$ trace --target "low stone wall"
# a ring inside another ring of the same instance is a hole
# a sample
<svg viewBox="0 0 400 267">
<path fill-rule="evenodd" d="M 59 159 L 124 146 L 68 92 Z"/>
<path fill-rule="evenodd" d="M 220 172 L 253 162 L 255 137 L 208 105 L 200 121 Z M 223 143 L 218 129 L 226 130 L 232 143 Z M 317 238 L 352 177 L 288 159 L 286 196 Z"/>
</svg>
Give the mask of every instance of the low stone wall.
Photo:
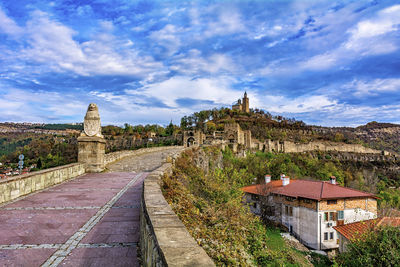
<svg viewBox="0 0 400 267">
<path fill-rule="evenodd" d="M 104 155 L 104 165 L 117 161 L 125 157 L 131 156 L 135 156 L 147 153 L 155 152 L 169 149 L 172 146 L 166 146 L 162 147 L 158 147 L 144 148 L 136 150 L 126 150 L 109 153 Z"/>
<path fill-rule="evenodd" d="M 83 174 L 85 173 L 85 169 L 84 164 L 78 163 L 75 163 L 67 165 L 34 172 L 27 174 L 17 176 L 10 179 L 0 180 L 0 204 L 10 201 L 19 197 L 55 185 Z"/>
<path fill-rule="evenodd" d="M 152 172 L 144 181 L 140 218 L 140 245 L 142 262 L 143 266 L 216 266 L 213 262 L 202 248 L 197 243 L 189 233 L 167 202 L 162 194 L 160 186 L 161 178 L 162 174 L 171 172 L 172 163 L 165 163 L 159 168 Z"/>
</svg>

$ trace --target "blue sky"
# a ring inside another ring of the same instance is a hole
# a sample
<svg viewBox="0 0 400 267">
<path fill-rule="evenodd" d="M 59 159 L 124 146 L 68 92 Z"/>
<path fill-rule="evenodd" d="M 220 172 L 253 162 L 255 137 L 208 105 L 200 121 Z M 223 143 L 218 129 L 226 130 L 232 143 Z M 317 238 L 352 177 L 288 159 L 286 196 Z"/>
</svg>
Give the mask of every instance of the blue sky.
<svg viewBox="0 0 400 267">
<path fill-rule="evenodd" d="M 103 124 L 144 123 L 168 124 L 171 119 L 178 124 L 181 117 L 199 110 L 231 105 L 246 90 L 250 98 L 250 107 L 263 109 L 272 113 L 296 118 L 310 124 L 333 126 L 356 126 L 372 121 L 400 123 L 400 3 L 395 1 L 156 1 L 101 0 L 86 1 L 0 1 L 0 121 L 63 122 L 82 122 L 88 103 L 98 103 Z"/>
</svg>

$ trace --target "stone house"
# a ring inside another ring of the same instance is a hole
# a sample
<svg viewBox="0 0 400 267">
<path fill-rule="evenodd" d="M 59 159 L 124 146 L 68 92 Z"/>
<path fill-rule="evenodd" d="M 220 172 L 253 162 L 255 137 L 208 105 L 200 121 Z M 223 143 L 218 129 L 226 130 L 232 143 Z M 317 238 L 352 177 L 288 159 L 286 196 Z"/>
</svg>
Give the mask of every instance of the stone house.
<svg viewBox="0 0 400 267">
<path fill-rule="evenodd" d="M 269 220 L 285 226 L 291 234 L 295 236 L 301 242 L 308 247 L 319 250 L 329 250 L 339 248 L 339 238 L 336 231 L 333 227 L 359 221 L 377 218 L 377 197 L 372 194 L 353 189 L 340 186 L 336 184 L 336 177 L 331 177 L 330 181 L 292 180 L 288 177 L 281 175 L 281 179 L 272 181 L 270 176 L 266 176 L 265 183 L 243 187 L 242 189 L 245 194 L 244 199 L 250 206 L 251 211 Z"/>
<path fill-rule="evenodd" d="M 400 217 L 383 217 L 381 218 L 373 219 L 364 221 L 351 223 L 343 225 L 336 226 L 333 228 L 337 231 L 339 239 L 339 253 L 346 252 L 348 243 L 352 240 L 356 238 L 362 237 L 363 234 L 367 232 L 375 229 L 380 226 L 387 226 L 400 227 Z"/>
</svg>

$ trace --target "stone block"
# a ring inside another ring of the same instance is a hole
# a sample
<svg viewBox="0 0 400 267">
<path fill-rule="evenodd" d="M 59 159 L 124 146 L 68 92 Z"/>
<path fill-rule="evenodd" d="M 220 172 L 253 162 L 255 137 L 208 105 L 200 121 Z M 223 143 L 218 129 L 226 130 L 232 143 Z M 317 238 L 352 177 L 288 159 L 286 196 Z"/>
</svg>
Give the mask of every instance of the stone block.
<svg viewBox="0 0 400 267">
<path fill-rule="evenodd" d="M 163 248 L 163 253 L 165 258 L 168 263 L 168 266 L 178 266 L 197 267 L 216 266 L 213 262 L 208 256 L 203 249 L 191 247 L 186 248 Z"/>
<path fill-rule="evenodd" d="M 85 168 L 86 172 L 103 172 L 105 165 L 104 154 L 105 156 L 105 144 L 106 142 L 104 138 L 96 137 L 91 137 L 79 136 L 78 139 L 78 162 L 85 164 Z"/>
</svg>

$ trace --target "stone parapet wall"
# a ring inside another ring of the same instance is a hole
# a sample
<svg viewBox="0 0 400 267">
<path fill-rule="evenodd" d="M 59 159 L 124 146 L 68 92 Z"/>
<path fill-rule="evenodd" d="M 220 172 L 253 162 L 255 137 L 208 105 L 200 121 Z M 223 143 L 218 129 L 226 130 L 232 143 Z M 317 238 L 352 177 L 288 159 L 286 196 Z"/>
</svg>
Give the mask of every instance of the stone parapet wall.
<svg viewBox="0 0 400 267">
<path fill-rule="evenodd" d="M 0 204 L 13 200 L 17 198 L 34 192 L 40 190 L 50 187 L 81 175 L 85 173 L 85 169 L 84 164 L 78 163 L 74 163 L 72 164 L 66 165 L 34 172 L 27 174 L 17 176 L 10 179 L 2 180 L 0 182 Z"/>
<path fill-rule="evenodd" d="M 104 155 L 104 165 L 114 162 L 126 157 L 133 156 L 137 156 L 142 154 L 166 150 L 172 147 L 168 146 L 165 146 L 163 147 L 158 147 L 144 148 L 136 150 L 126 150 L 109 153 Z"/>
<path fill-rule="evenodd" d="M 213 262 L 202 248 L 196 242 L 179 219 L 163 196 L 160 186 L 161 180 L 161 176 L 165 173 L 172 173 L 172 163 L 165 163 L 159 168 L 152 172 L 144 181 L 140 218 L 140 243 L 142 262 L 143 266 L 216 266 Z M 172 161 L 179 155 L 178 153 L 172 157 Z"/>
</svg>

